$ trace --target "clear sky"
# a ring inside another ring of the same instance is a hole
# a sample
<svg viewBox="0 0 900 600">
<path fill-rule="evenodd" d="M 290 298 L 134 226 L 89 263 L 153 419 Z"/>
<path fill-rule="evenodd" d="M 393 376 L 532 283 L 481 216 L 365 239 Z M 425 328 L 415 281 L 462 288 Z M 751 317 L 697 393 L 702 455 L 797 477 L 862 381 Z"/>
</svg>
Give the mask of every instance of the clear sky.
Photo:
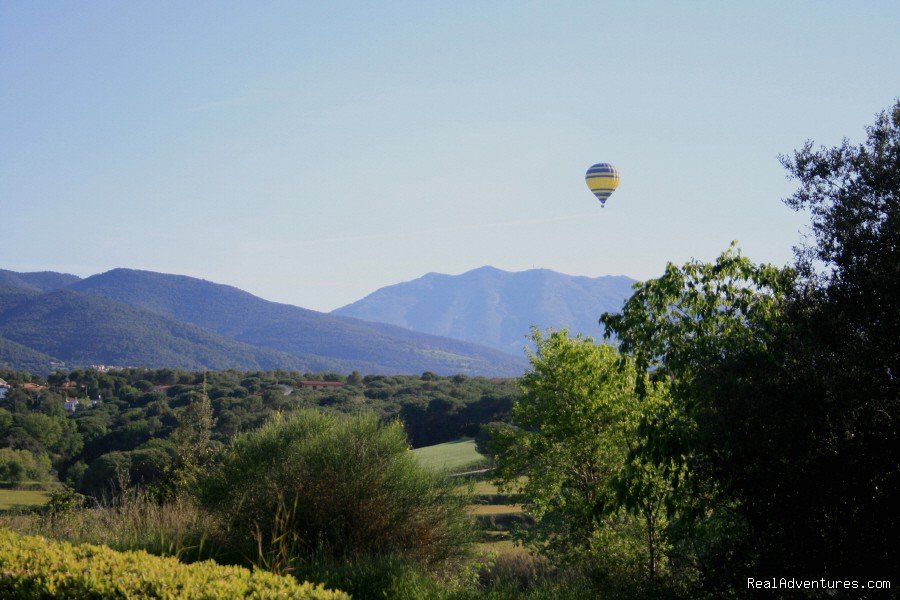
<svg viewBox="0 0 900 600">
<path fill-rule="evenodd" d="M 900 2 L 886 2 L 187 2 L 0 2 L 0 269 L 63 271 L 85 276 L 120 266 L 183 274 L 237 286 L 265 298 L 329 311 L 379 288 L 431 272 L 458 273 L 487 264 L 513 271 L 541 267 L 578 275 L 623 274 L 643 279 L 660 274 L 666 262 L 713 258 L 735 238 L 752 259 L 786 264 L 807 220 L 780 203 L 795 188 L 776 159 L 810 139 L 825 145 L 864 138 L 864 127 L 900 95 Z M 621 171 L 621 185 L 603 211 L 583 183 L 586 167 L 603 160 Z"/>
</svg>

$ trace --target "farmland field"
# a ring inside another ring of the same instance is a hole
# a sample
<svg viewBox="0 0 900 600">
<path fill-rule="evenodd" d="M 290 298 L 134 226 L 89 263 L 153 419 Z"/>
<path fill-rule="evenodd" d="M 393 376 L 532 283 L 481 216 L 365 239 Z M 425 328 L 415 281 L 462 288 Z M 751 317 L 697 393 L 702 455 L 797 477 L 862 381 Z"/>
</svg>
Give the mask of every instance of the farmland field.
<svg viewBox="0 0 900 600">
<path fill-rule="evenodd" d="M 476 468 L 486 465 L 487 460 L 484 456 L 477 452 L 474 440 L 465 438 L 456 441 L 424 447 L 413 450 L 413 454 L 420 460 L 422 464 L 432 469 L 453 473 L 457 473 Z"/>
<path fill-rule="evenodd" d="M 12 490 L 0 489 L 0 511 L 5 511 L 32 508 L 38 507 L 44 505 L 48 501 L 49 493 L 44 491 L 30 490 Z"/>
<path fill-rule="evenodd" d="M 522 507 L 518 504 L 474 504 L 469 507 L 468 513 L 474 515 L 495 515 L 518 514 L 522 514 Z"/>
<path fill-rule="evenodd" d="M 530 518 L 523 514 L 520 498 L 516 495 L 503 493 L 494 483 L 487 480 L 489 473 L 475 474 L 476 480 L 461 481 L 457 489 L 461 493 L 472 495 L 468 511 L 476 520 L 480 534 L 480 550 L 487 552 L 505 552 L 513 550 L 510 527 L 528 526 Z M 462 439 L 456 441 L 415 449 L 414 454 L 424 465 L 435 470 L 453 473 L 458 473 L 475 470 L 487 465 L 486 458 L 477 452 L 474 440 Z"/>
</svg>

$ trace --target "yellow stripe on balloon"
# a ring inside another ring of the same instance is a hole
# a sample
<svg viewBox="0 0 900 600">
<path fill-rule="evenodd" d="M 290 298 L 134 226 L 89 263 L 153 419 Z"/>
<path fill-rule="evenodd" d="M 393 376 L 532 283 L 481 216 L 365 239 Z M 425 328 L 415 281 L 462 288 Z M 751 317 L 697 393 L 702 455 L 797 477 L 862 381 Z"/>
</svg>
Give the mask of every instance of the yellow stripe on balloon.
<svg viewBox="0 0 900 600">
<path fill-rule="evenodd" d="M 586 174 L 586 182 L 588 186 L 600 202 L 602 206 L 614 190 L 618 187 L 620 179 L 618 171 L 615 167 L 607 163 L 599 163 L 590 167 Z"/>
</svg>

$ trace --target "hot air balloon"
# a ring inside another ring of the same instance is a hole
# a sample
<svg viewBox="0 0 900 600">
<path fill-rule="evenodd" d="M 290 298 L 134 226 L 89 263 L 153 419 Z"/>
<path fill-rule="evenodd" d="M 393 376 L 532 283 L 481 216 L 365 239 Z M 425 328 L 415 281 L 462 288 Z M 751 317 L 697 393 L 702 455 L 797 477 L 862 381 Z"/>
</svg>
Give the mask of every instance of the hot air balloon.
<svg viewBox="0 0 900 600">
<path fill-rule="evenodd" d="M 612 193 L 618 186 L 620 178 L 618 170 L 613 165 L 606 163 L 597 163 L 590 167 L 585 176 L 587 184 L 591 191 L 598 199 L 603 207 L 606 201 Z"/>
</svg>

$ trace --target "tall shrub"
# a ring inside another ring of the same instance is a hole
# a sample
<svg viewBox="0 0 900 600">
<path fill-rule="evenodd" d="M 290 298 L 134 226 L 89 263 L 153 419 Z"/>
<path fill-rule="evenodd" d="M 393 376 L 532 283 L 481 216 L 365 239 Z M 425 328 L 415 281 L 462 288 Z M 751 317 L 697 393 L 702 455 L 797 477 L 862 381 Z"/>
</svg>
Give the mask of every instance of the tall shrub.
<svg viewBox="0 0 900 600">
<path fill-rule="evenodd" d="M 278 415 L 260 429 L 237 436 L 221 463 L 200 482 L 200 498 L 203 505 L 223 518 L 230 530 L 236 552 L 301 556 L 313 553 L 337 557 L 395 554 L 425 563 L 434 563 L 462 555 L 469 525 L 463 507 L 464 499 L 453 493 L 452 484 L 420 466 L 411 455 L 401 424 L 380 425 L 376 415 L 348 416 L 301 410 L 286 417 Z"/>
</svg>

